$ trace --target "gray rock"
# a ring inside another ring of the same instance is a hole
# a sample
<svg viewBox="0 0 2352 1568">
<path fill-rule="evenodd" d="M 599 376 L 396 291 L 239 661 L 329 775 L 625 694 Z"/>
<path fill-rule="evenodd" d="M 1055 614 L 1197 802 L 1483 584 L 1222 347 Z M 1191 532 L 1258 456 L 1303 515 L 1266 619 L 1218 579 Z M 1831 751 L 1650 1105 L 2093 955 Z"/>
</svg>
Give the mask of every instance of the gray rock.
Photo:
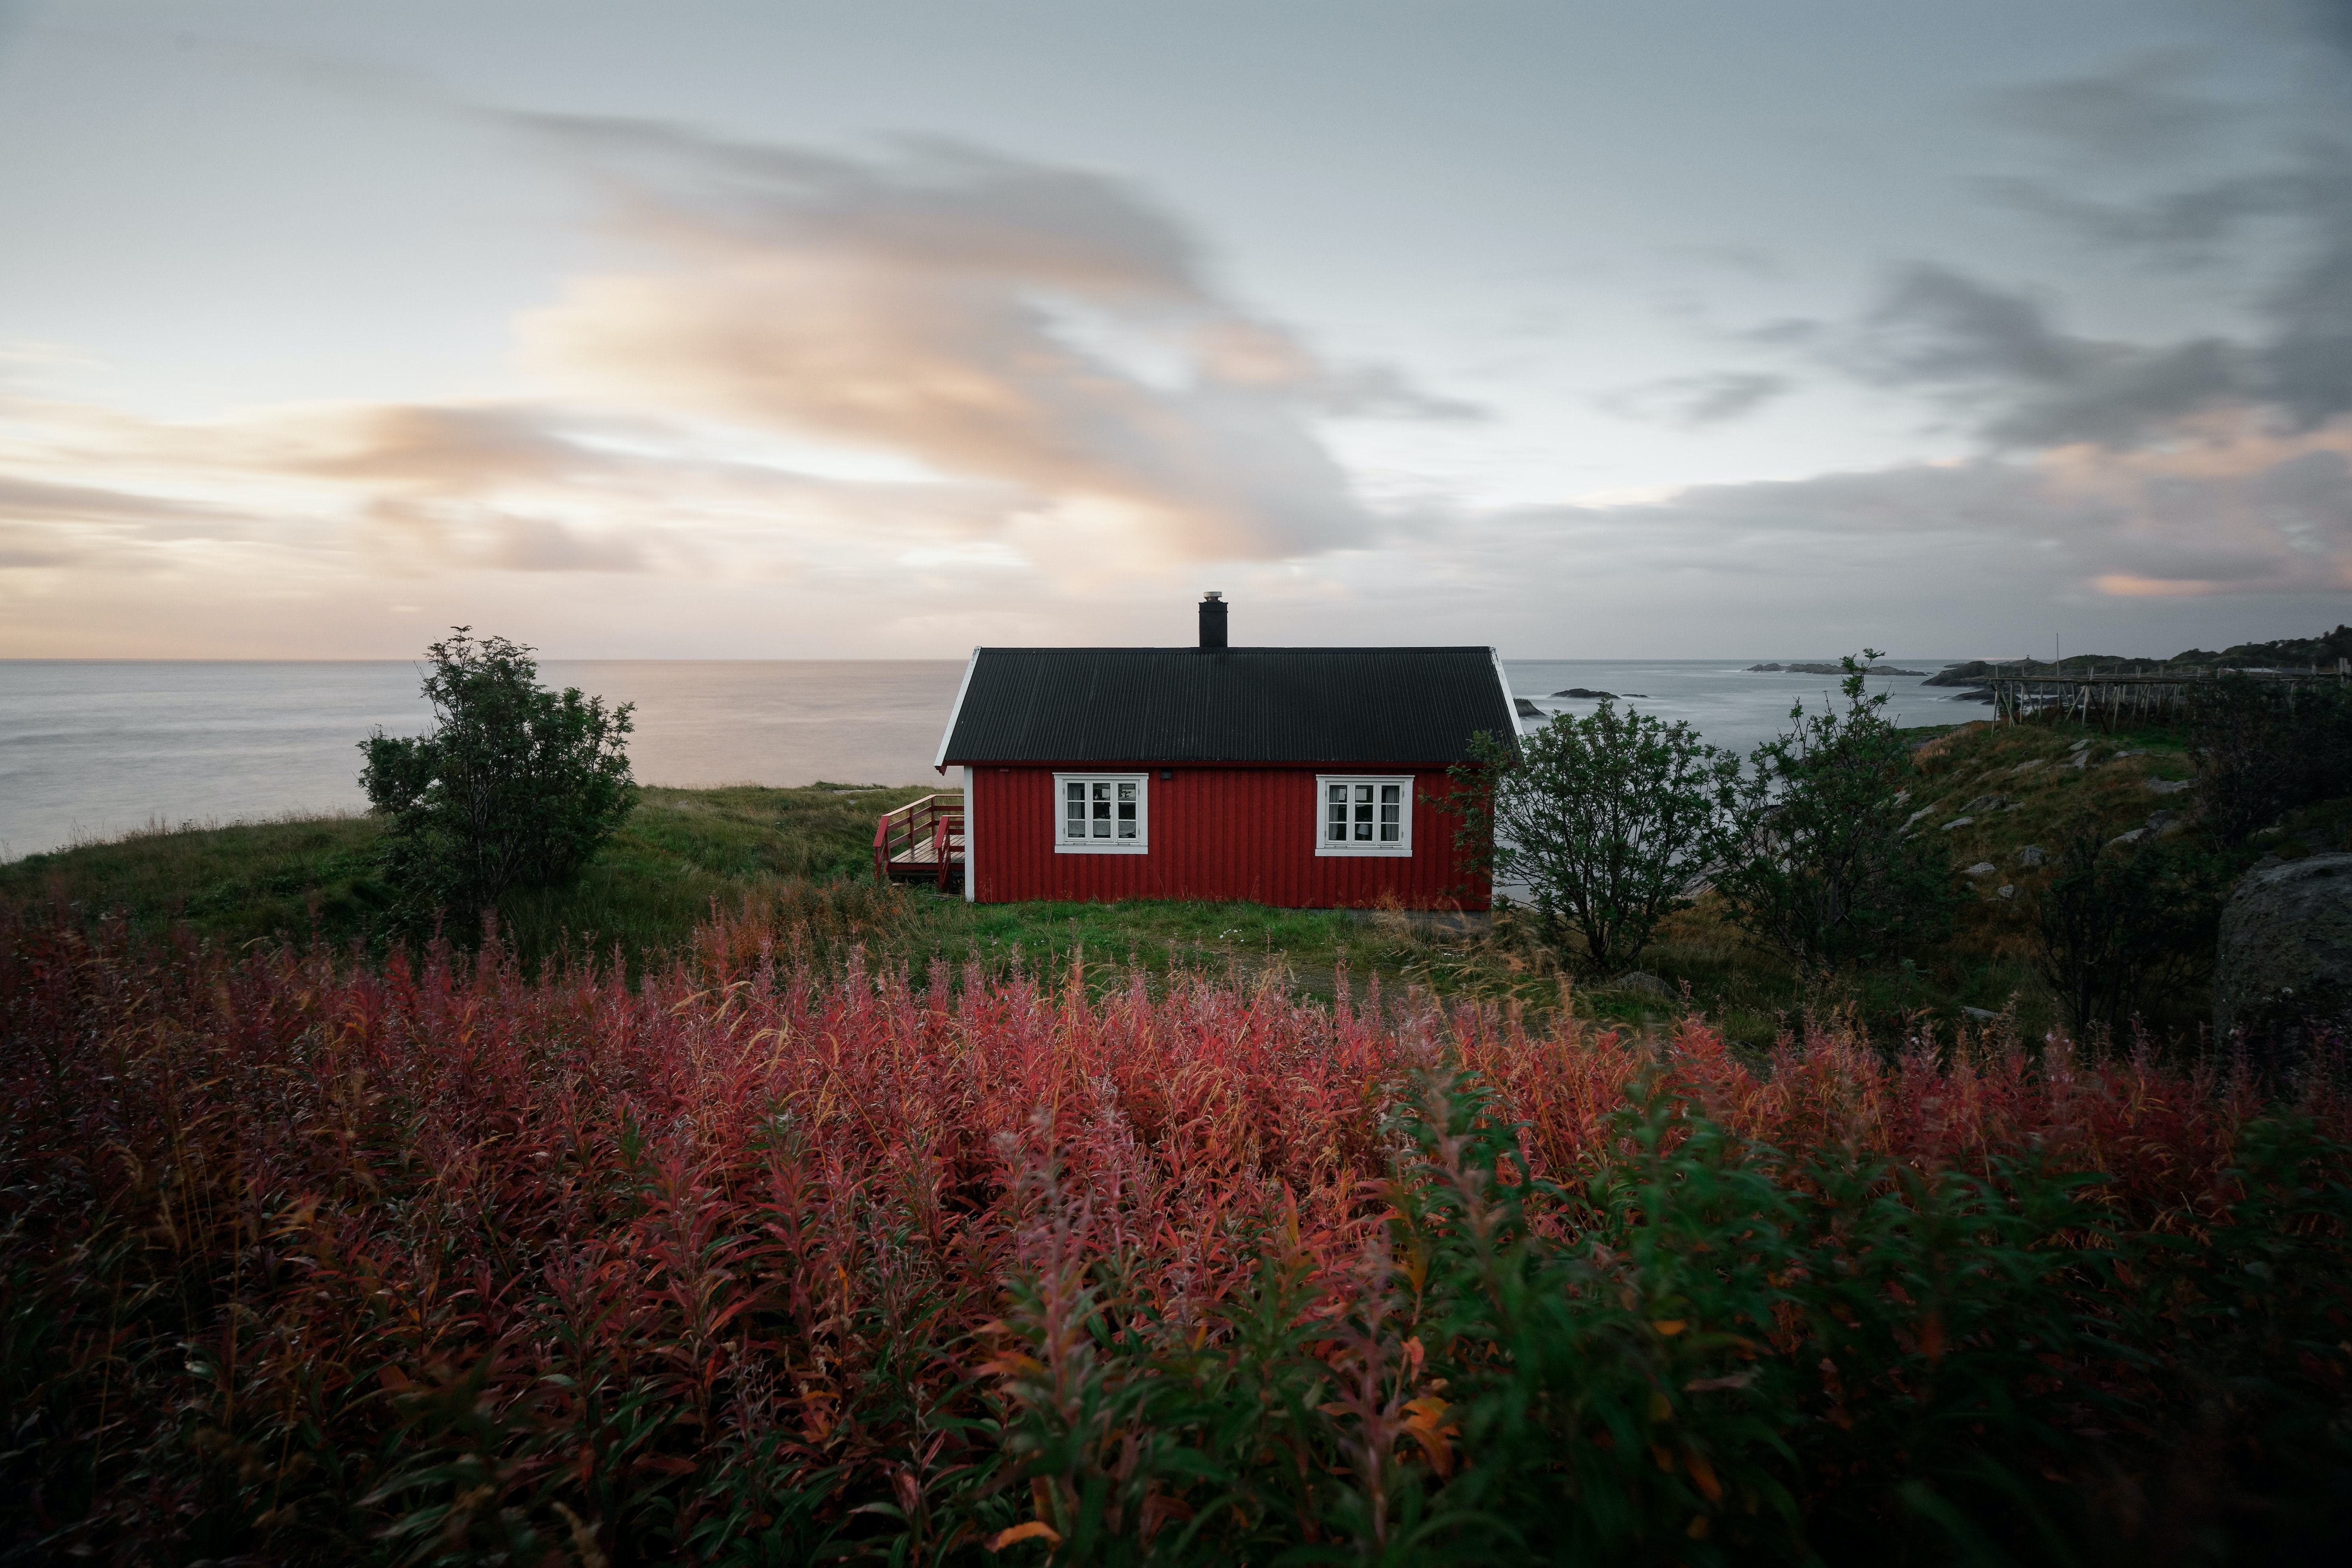
<svg viewBox="0 0 2352 1568">
<path fill-rule="evenodd" d="M 1613 984 L 1617 988 L 1663 999 L 1678 999 L 1680 993 L 1657 975 L 1639 971 L 1629 971 L 1616 977 Z"/>
<path fill-rule="evenodd" d="M 2147 782 L 2146 787 L 2150 793 L 2161 795 L 2178 793 L 2192 787 L 2193 780 L 2168 781 L 2151 776 Z"/>
<path fill-rule="evenodd" d="M 2046 858 L 2045 851 L 2039 845 L 2029 845 L 2019 850 L 2017 854 L 2018 862 L 2022 866 L 2031 867 L 2042 865 Z"/>
<path fill-rule="evenodd" d="M 1943 831 L 1949 832 L 1972 824 L 1975 820 L 1973 816 L 1962 816 L 1943 825 Z"/>
<path fill-rule="evenodd" d="M 1523 698 L 1514 698 L 1516 717 L 1543 719 L 1549 717 L 1529 700 Z"/>
<path fill-rule="evenodd" d="M 1963 874 L 1971 878 L 1975 878 L 1993 874 L 1998 868 L 1995 864 L 1990 861 L 1983 861 L 1967 868 Z"/>
<path fill-rule="evenodd" d="M 2292 1066 L 2321 1030 L 2352 1033 L 2352 854 L 2336 853 L 2255 868 L 2240 880 L 2222 913 L 2214 983 L 2215 1026 L 2221 1037 L 2241 1032 L 2251 1058 L 2264 1069 Z"/>
<path fill-rule="evenodd" d="M 2021 775 L 2042 768 L 2048 765 L 2047 759 L 2033 759 L 2020 764 L 2011 770 L 2012 775 Z"/>
<path fill-rule="evenodd" d="M 2018 889 L 2014 884 L 2004 884 L 1996 889 L 1996 896 L 2000 899 L 2006 900 L 2013 900 L 2017 895 Z"/>
<path fill-rule="evenodd" d="M 1616 694 L 1580 687 L 1574 687 L 1549 694 L 1554 698 L 1565 698 L 1584 700 L 1601 699 L 1616 700 Z"/>
<path fill-rule="evenodd" d="M 1781 672 L 1836 676 L 1844 674 L 1843 664 L 1811 661 L 1783 664 L 1775 662 L 1756 664 L 1748 667 L 1747 672 Z M 1924 676 L 1928 672 L 1880 666 L 1869 667 L 1869 673 L 1875 675 L 1911 677 Z"/>
<path fill-rule="evenodd" d="M 1908 827 L 1933 813 L 1937 808 L 1931 805 L 1921 808 L 1912 814 L 1906 820 L 1903 826 Z"/>
<path fill-rule="evenodd" d="M 1973 1006 L 1964 1006 L 1960 1009 L 1967 1016 L 1979 1022 L 1988 1022 L 1997 1020 L 2000 1016 L 1997 1011 Z"/>
<path fill-rule="evenodd" d="M 2125 844 L 2136 843 L 2147 834 L 2149 830 L 2143 826 L 2129 830 L 2107 841 L 2109 847 Z"/>
</svg>

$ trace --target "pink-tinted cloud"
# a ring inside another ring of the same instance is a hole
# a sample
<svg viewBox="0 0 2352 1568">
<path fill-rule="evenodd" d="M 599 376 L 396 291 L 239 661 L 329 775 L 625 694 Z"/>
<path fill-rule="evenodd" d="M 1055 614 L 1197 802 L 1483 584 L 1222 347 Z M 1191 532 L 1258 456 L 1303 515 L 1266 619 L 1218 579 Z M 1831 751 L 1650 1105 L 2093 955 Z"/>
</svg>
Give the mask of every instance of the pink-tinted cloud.
<svg viewBox="0 0 2352 1568">
<path fill-rule="evenodd" d="M 666 129 L 607 122 L 533 122 L 598 160 L 614 184 L 616 228 L 656 258 L 646 268 L 582 279 L 520 324 L 532 363 L 587 395 L 648 402 L 779 433 L 894 454 L 936 474 L 1004 485 L 1027 498 L 1021 510 L 1061 531 L 1068 554 L 1135 551 L 1166 559 L 1280 558 L 1365 543 L 1378 529 L 1315 431 L 1317 415 L 1342 411 L 1459 417 L 1466 410 L 1415 392 L 1392 374 L 1329 365 L 1283 329 L 1248 314 L 1211 286 L 1190 237 L 1131 190 L 1108 177 L 931 143 L 872 162 L 710 143 Z"/>
</svg>

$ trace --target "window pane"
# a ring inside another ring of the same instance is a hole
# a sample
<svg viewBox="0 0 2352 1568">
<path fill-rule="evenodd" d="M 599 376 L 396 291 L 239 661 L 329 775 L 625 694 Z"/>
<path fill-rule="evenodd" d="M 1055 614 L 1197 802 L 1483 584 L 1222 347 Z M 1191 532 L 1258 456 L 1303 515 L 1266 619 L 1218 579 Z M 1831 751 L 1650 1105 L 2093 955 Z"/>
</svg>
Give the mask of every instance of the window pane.
<svg viewBox="0 0 2352 1568">
<path fill-rule="evenodd" d="M 1133 782 L 1122 782 L 1118 784 L 1117 798 L 1121 802 L 1134 802 L 1138 795 L 1138 786 Z"/>
<path fill-rule="evenodd" d="M 1347 837 L 1347 787 L 1340 784 L 1327 785 L 1327 838 L 1332 841 L 1344 841 Z"/>
<path fill-rule="evenodd" d="M 1381 792 L 1381 796 L 1380 838 L 1382 843 L 1401 843 L 1401 785 L 1382 785 Z"/>
</svg>

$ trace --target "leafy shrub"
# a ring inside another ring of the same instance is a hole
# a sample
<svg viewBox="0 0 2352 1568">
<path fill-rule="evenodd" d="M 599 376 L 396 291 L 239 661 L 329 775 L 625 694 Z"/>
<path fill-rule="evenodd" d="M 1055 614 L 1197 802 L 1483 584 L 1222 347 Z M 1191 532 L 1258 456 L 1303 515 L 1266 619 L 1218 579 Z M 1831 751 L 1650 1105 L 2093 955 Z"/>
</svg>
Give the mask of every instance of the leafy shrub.
<svg viewBox="0 0 2352 1568">
<path fill-rule="evenodd" d="M 1908 744 L 1883 712 L 1888 695 L 1864 698 L 1866 666 L 1851 656 L 1843 658 L 1844 709 L 1807 716 L 1801 703 L 1790 710 L 1793 730 L 1756 748 L 1748 773 L 1725 795 L 1728 824 L 1712 879 L 1735 921 L 1750 937 L 1803 963 L 1831 965 L 1882 955 L 1938 934 L 1948 926 L 1957 900 L 1944 847 L 1929 835 L 1906 834 L 1901 792 L 1911 771 Z M 1864 649 L 1864 659 L 1881 658 L 1877 649 Z"/>
<path fill-rule="evenodd" d="M 2225 844 L 2241 844 L 2285 812 L 2345 792 L 2352 776 L 2352 684 L 2336 680 L 2305 685 L 2229 674 L 2199 689 L 2192 726 L 2205 819 Z"/>
<path fill-rule="evenodd" d="M 2055 858 L 2053 877 L 2035 900 L 2037 963 L 2070 1029 L 2081 1037 L 2095 1030 L 2119 1031 L 2135 1014 L 2143 1014 L 2210 965 L 2217 931 L 2221 900 L 2220 879 L 2201 856 L 2156 837 L 2112 842 L 2094 819 L 2074 825 Z"/>
<path fill-rule="evenodd" d="M 477 640 L 463 626 L 428 648 L 433 662 L 422 686 L 436 719 L 433 732 L 419 738 L 391 737 L 379 729 L 360 744 L 367 759 L 360 779 L 373 811 L 389 821 L 384 847 L 386 874 L 417 918 L 447 910 L 464 919 L 498 903 L 511 889 L 561 885 L 587 864 L 633 808 L 637 795 L 625 751 L 632 704 L 613 709 L 568 687 L 560 695 L 540 687 L 530 648 L 495 636 Z"/>
<path fill-rule="evenodd" d="M 1462 816 L 1456 841 L 1478 873 L 1526 884 L 1548 932 L 1576 932 L 1589 964 L 1605 973 L 1639 956 L 1661 919 L 1691 901 L 1684 896 L 1715 841 L 1719 795 L 1738 767 L 1728 755 L 1700 742 L 1689 724 L 1618 710 L 1605 699 L 1591 716 L 1561 716 L 1512 745 L 1483 733 L 1473 740 L 1474 761 L 1452 769 L 1456 786 L 1445 804 Z"/>
</svg>

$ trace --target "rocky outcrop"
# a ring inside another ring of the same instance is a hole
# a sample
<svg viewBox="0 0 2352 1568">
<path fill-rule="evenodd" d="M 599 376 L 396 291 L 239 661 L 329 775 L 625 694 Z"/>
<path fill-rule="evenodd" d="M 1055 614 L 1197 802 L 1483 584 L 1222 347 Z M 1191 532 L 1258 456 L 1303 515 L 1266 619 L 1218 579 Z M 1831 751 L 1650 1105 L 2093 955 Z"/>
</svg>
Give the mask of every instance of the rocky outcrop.
<svg viewBox="0 0 2352 1568">
<path fill-rule="evenodd" d="M 1514 698 L 1516 716 L 1522 719 L 1544 719 L 1549 717 L 1528 700 L 1524 698 Z"/>
<path fill-rule="evenodd" d="M 1800 662 L 1785 664 L 1769 662 L 1747 667 L 1747 672 L 1780 672 L 1813 675 L 1842 675 L 1846 672 L 1842 665 L 1823 662 Z M 1886 676 L 1920 677 L 1927 672 L 1882 666 L 1869 667 L 1869 673 Z"/>
<path fill-rule="evenodd" d="M 1616 694 L 1605 691 L 1580 687 L 1573 687 L 1549 694 L 1554 698 L 1562 698 L 1586 700 L 1601 699 L 1616 700 Z"/>
<path fill-rule="evenodd" d="M 2271 1069 L 2290 1067 L 2308 1050 L 2319 1034 L 2352 1035 L 2352 855 L 2338 852 L 2256 868 L 2239 881 L 2222 914 L 2214 982 L 2215 1026 L 2222 1038 L 2237 1032 L 2256 1066 Z"/>
</svg>

